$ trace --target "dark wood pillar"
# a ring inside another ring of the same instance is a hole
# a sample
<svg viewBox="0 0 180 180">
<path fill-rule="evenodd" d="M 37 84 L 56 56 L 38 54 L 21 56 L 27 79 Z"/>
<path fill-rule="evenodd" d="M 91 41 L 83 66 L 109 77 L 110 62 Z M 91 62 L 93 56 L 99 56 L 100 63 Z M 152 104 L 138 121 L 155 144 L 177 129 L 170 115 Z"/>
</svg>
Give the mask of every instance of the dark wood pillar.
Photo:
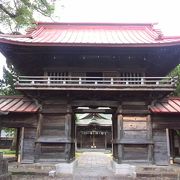
<svg viewBox="0 0 180 180">
<path fill-rule="evenodd" d="M 42 113 L 39 113 L 38 116 L 37 129 L 36 136 L 36 140 L 40 137 L 41 133 L 42 123 L 43 117 Z M 40 153 L 41 155 L 40 151 L 41 153 L 40 147 L 41 149 L 40 142 L 35 142 L 35 161 L 40 158 Z"/>
<path fill-rule="evenodd" d="M 17 132 L 16 137 L 17 138 L 16 141 L 16 161 L 18 161 L 19 152 L 20 142 L 20 133 L 21 129 L 19 128 L 17 128 Z"/>
<path fill-rule="evenodd" d="M 169 131 L 170 147 L 170 163 L 173 163 L 174 157 L 175 156 L 174 149 L 174 132 L 171 128 Z"/>
<path fill-rule="evenodd" d="M 66 138 L 70 141 L 68 142 L 70 143 L 66 144 L 66 149 L 65 149 L 67 157 L 66 157 L 68 161 L 72 161 L 75 157 L 75 117 L 70 106 L 68 106 L 67 109 L 67 114 L 65 116 L 66 119 L 65 124 L 65 134 Z"/>
<path fill-rule="evenodd" d="M 56 99 L 53 99 L 50 98 L 42 102 L 42 109 L 39 115 L 37 128 L 36 133 L 36 145 L 35 152 L 36 162 L 68 162 L 72 161 L 75 157 L 75 119 L 70 103 L 65 99 L 61 99 L 60 97 Z"/>
<path fill-rule="evenodd" d="M 151 117 L 148 110 L 148 105 L 143 101 L 136 100 L 130 101 L 126 100 L 122 101 L 113 117 L 113 154 L 114 160 L 118 163 L 130 163 L 135 162 L 152 163 L 153 161 L 153 143 L 152 126 Z"/>
<path fill-rule="evenodd" d="M 113 158 L 116 162 L 121 163 L 121 162 L 123 155 L 123 148 L 121 143 L 120 145 L 120 141 L 122 137 L 122 114 L 120 114 L 121 110 L 121 106 L 119 106 L 117 111 L 114 115 L 113 113 L 112 120 L 112 134 L 113 132 L 112 137 L 113 137 L 112 142 L 113 154 Z"/>
<path fill-rule="evenodd" d="M 149 115 L 151 114 L 147 115 L 147 139 L 149 142 L 153 142 L 153 138 L 152 127 L 151 115 Z M 149 162 L 154 163 L 153 152 L 153 143 L 149 143 L 148 146 L 148 158 L 147 158 Z"/>
<path fill-rule="evenodd" d="M 105 135 L 105 149 L 107 149 L 107 138 L 106 131 L 104 137 Z"/>
</svg>

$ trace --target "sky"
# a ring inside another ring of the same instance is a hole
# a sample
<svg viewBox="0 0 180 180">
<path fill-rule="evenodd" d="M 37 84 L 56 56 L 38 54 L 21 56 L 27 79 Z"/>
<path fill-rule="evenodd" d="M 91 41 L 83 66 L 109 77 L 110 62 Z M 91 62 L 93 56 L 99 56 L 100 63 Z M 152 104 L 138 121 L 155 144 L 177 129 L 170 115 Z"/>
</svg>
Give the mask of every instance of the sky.
<svg viewBox="0 0 180 180">
<path fill-rule="evenodd" d="M 156 22 L 160 24 L 157 26 L 163 30 L 164 34 L 173 35 L 180 35 L 180 0 L 89 0 L 61 0 L 60 3 L 58 1 L 57 4 L 61 4 L 56 9 L 56 15 L 60 14 L 60 20 L 67 22 L 117 22 L 124 23 L 143 22 L 141 23 L 148 22 Z M 61 7 L 64 5 L 64 8 Z"/>
<path fill-rule="evenodd" d="M 162 30 L 163 34 L 168 35 L 180 35 L 180 0 L 60 0 L 56 0 L 56 4 L 55 15 L 57 17 L 52 18 L 56 21 L 67 22 L 102 22 L 137 23 L 145 23 L 143 22 L 152 23 L 158 23 L 157 28 Z M 2 77 L 2 67 L 5 63 L 5 60 L 0 53 L 0 77 Z M 38 21 L 43 21 L 45 20 L 39 17 Z"/>
</svg>

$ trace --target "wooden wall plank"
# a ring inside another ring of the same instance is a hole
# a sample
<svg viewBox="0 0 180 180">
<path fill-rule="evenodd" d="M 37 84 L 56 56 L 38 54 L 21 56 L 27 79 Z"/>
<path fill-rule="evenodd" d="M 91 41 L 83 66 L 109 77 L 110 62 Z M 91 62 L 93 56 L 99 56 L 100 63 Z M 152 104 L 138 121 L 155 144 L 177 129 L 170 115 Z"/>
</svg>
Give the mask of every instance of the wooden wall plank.
<svg viewBox="0 0 180 180">
<path fill-rule="evenodd" d="M 162 130 L 153 130 L 153 134 L 154 146 L 154 161 L 156 165 L 167 165 L 169 164 L 168 153 L 167 147 L 166 134 L 166 130 L 164 129 L 160 129 Z"/>
<path fill-rule="evenodd" d="M 22 137 L 23 139 L 22 153 L 22 157 L 21 162 L 26 163 L 34 163 L 35 157 L 35 146 L 36 132 L 36 128 L 24 128 L 24 136 Z"/>
</svg>

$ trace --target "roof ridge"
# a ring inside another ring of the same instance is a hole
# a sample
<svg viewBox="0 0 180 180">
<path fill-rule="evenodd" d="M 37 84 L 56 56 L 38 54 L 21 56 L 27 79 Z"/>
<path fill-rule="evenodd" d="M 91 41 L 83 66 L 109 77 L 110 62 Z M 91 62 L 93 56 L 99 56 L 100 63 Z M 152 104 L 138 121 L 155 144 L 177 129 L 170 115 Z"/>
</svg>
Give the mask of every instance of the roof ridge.
<svg viewBox="0 0 180 180">
<path fill-rule="evenodd" d="M 114 23 L 110 22 L 40 22 L 42 21 L 35 23 L 39 26 L 46 25 L 98 25 L 96 26 L 101 25 L 105 25 L 103 26 L 110 25 L 115 25 L 130 26 L 152 26 L 158 24 L 156 23 L 124 23 L 112 22 Z"/>
</svg>

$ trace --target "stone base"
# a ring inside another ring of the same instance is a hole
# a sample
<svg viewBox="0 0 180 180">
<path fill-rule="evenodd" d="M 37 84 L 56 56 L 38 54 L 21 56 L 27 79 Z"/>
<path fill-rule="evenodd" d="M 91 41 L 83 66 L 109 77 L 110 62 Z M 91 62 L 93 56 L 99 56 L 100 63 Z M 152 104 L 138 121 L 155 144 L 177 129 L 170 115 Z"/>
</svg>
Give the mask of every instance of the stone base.
<svg viewBox="0 0 180 180">
<path fill-rule="evenodd" d="M 10 173 L 6 173 L 8 174 L 4 174 L 0 175 L 0 180 L 12 180 L 12 177 Z"/>
<path fill-rule="evenodd" d="M 132 165 L 126 164 L 119 164 L 114 161 L 112 161 L 112 168 L 113 172 L 117 175 L 123 176 L 123 177 L 125 176 L 130 177 L 134 177 L 135 179 L 136 175 L 136 167 Z"/>
<path fill-rule="evenodd" d="M 0 180 L 11 180 L 12 178 L 10 173 L 8 173 L 8 161 L 5 159 L 3 159 L 3 153 L 0 153 Z"/>
<path fill-rule="evenodd" d="M 77 163 L 76 159 L 75 161 L 74 161 L 70 163 L 60 163 L 55 165 L 56 169 L 56 173 L 57 175 L 60 174 L 73 174 L 74 173 L 74 169 Z"/>
</svg>

